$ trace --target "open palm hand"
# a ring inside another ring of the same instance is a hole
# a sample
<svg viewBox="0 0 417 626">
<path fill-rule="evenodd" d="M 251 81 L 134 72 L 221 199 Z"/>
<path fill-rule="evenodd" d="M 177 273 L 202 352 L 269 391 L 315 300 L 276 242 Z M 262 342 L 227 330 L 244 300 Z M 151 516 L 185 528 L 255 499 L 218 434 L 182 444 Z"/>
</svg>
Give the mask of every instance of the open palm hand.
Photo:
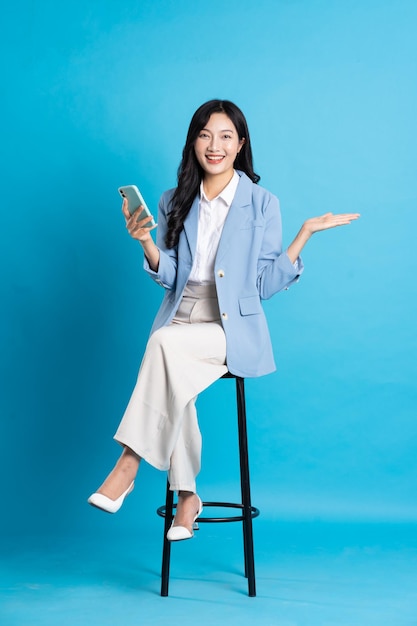
<svg viewBox="0 0 417 626">
<path fill-rule="evenodd" d="M 339 226 L 347 225 L 360 217 L 360 214 L 356 213 L 334 214 L 330 212 L 321 216 L 310 218 L 304 223 L 304 227 L 312 234 L 319 231 L 325 230 Z"/>
</svg>

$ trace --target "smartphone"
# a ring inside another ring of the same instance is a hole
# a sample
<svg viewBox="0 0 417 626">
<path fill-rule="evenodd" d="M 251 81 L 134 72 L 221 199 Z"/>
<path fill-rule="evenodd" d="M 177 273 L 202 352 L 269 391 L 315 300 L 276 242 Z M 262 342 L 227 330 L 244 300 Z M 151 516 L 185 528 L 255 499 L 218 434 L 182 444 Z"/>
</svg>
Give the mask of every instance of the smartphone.
<svg viewBox="0 0 417 626">
<path fill-rule="evenodd" d="M 137 186 L 133 185 L 126 185 L 128 186 L 123 186 L 118 189 L 119 192 L 122 197 L 127 199 L 128 203 L 128 212 L 132 215 L 141 205 L 143 209 L 137 219 L 137 221 L 151 216 L 151 214 Z M 148 224 L 146 222 L 146 227 L 156 226 L 154 219 L 150 219 Z"/>
</svg>

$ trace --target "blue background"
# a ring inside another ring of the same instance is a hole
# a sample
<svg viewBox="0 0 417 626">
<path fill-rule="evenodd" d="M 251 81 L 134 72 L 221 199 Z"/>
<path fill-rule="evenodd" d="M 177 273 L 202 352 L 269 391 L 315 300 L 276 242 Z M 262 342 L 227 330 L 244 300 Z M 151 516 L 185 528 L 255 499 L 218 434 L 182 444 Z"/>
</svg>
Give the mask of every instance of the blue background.
<svg viewBox="0 0 417 626">
<path fill-rule="evenodd" d="M 262 176 L 261 184 L 280 197 L 286 245 L 306 218 L 329 211 L 360 211 L 362 219 L 349 227 L 315 235 L 304 252 L 305 272 L 299 284 L 266 303 L 279 372 L 247 383 L 253 499 L 265 516 L 278 519 L 417 520 L 416 405 L 416 233 L 417 89 L 415 30 L 417 7 L 415 1 L 293 1 L 223 2 L 74 0 L 70 3 L 21 0 L 3 9 L 0 43 L 2 60 L 1 135 L 1 417 L 0 458 L 5 513 L 0 516 L 2 536 L 129 531 L 144 517 L 154 522 L 154 510 L 163 498 L 165 476 L 143 466 L 134 494 L 118 517 L 101 516 L 84 502 L 114 464 L 120 449 L 111 439 L 133 387 L 149 329 L 163 293 L 143 274 L 141 249 L 126 234 L 116 187 L 137 182 L 150 206 L 155 208 L 161 193 L 173 184 L 191 114 L 203 102 L 214 97 L 232 99 L 245 111 L 251 132 L 256 170 Z M 237 469 L 233 384 L 222 380 L 200 397 L 198 404 L 205 443 L 200 492 L 205 500 L 236 491 Z"/>
</svg>

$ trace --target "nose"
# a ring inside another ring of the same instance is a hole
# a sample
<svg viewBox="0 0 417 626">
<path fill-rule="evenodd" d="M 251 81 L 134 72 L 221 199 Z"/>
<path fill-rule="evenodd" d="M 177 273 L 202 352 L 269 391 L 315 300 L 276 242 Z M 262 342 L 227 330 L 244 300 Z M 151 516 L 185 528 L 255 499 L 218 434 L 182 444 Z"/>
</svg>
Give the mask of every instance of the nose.
<svg viewBox="0 0 417 626">
<path fill-rule="evenodd" d="M 212 135 L 208 147 L 209 151 L 211 151 L 215 152 L 219 150 L 218 145 L 218 138 L 214 135 Z"/>
</svg>

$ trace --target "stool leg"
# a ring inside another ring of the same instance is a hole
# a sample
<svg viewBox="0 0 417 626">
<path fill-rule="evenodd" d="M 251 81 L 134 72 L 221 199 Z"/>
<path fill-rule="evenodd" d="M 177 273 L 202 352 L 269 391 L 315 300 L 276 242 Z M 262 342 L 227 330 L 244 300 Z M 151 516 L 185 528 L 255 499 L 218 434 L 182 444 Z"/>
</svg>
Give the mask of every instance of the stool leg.
<svg viewBox="0 0 417 626">
<path fill-rule="evenodd" d="M 244 378 L 236 377 L 236 390 L 237 396 L 238 418 L 239 448 L 240 462 L 241 490 L 243 509 L 243 533 L 244 545 L 245 567 L 245 575 L 248 580 L 248 595 L 252 597 L 256 596 L 256 585 L 255 578 L 254 557 L 253 536 L 251 502 L 248 449 L 246 419 L 246 412 L 244 382 Z"/>
<path fill-rule="evenodd" d="M 167 481 L 166 493 L 165 510 L 164 536 L 163 543 L 162 569 L 161 572 L 161 596 L 168 596 L 170 563 L 171 543 L 167 539 L 167 533 L 171 525 L 173 517 L 173 491 L 170 490 L 169 482 Z"/>
</svg>

